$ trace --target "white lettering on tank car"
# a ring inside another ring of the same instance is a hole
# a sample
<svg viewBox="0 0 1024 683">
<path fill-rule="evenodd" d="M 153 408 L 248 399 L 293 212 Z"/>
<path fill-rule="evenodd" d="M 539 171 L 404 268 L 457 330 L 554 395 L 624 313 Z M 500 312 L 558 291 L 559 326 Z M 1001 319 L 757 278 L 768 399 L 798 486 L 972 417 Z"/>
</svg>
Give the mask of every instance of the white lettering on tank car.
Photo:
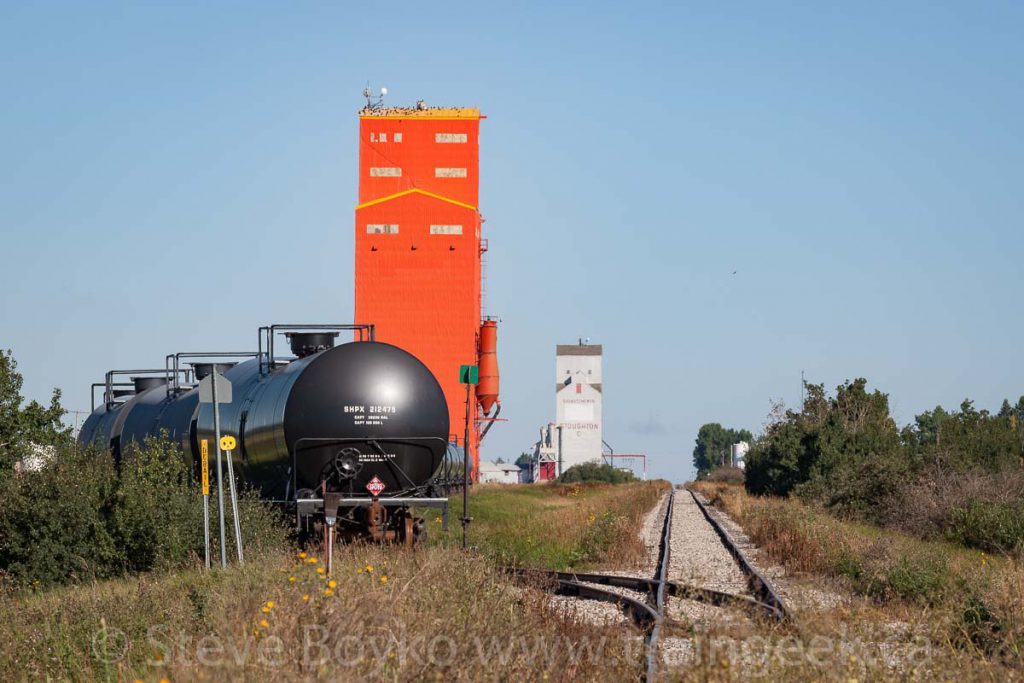
<svg viewBox="0 0 1024 683">
<path fill-rule="evenodd" d="M 396 458 L 396 454 L 392 453 L 360 453 L 358 456 L 358 462 L 383 462 Z"/>
</svg>

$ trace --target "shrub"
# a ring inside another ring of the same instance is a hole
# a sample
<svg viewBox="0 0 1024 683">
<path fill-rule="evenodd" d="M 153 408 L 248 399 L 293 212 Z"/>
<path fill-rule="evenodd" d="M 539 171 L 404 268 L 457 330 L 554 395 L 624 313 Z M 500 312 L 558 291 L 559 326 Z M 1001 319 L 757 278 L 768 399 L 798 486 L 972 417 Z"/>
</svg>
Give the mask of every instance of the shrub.
<svg viewBox="0 0 1024 683">
<path fill-rule="evenodd" d="M 203 555 L 202 498 L 182 453 L 164 442 L 151 441 L 143 448 L 130 448 L 117 468 L 109 455 L 70 446 L 58 451 L 52 462 L 38 472 L 26 472 L 8 482 L 0 506 L 0 569 L 9 583 L 29 587 L 110 577 L 126 573 L 186 566 L 200 561 Z M 255 554 L 284 545 L 287 535 L 278 513 L 259 500 L 254 492 L 242 491 L 239 506 L 244 547 Z M 214 497 L 211 497 L 211 536 L 213 557 L 219 556 Z M 228 514 L 229 551 L 234 554 L 233 531 Z"/>
<path fill-rule="evenodd" d="M 951 526 L 948 532 L 950 538 L 968 546 L 991 552 L 1000 553 L 1024 550 L 1024 504 L 1019 503 L 1013 504 L 982 501 L 973 501 L 965 508 L 956 508 L 951 513 Z"/>
<path fill-rule="evenodd" d="M 109 521 L 113 512 L 116 484 L 116 473 L 111 459 L 72 449 L 63 452 L 42 470 L 23 474 L 7 482 L 0 506 L 0 568 L 12 582 L 22 585 L 39 586 L 81 578 L 101 578 L 115 573 L 121 556 Z"/>
<path fill-rule="evenodd" d="M 873 594 L 878 597 L 887 598 L 894 596 L 909 602 L 928 605 L 940 602 L 943 597 L 943 592 L 953 578 L 945 561 L 940 558 L 929 557 L 905 556 L 896 560 L 895 564 L 886 567 L 883 575 L 865 591 L 869 595 Z M 890 559 L 884 557 L 883 562 Z"/>
<path fill-rule="evenodd" d="M 635 477 L 631 472 L 618 469 L 610 465 L 602 463 L 584 463 L 570 467 L 557 479 L 557 483 L 600 482 L 618 484 L 635 481 Z"/>
<path fill-rule="evenodd" d="M 707 481 L 736 484 L 744 484 L 744 471 L 737 467 L 720 467 L 711 471 L 707 477 Z"/>
<path fill-rule="evenodd" d="M 910 479 L 882 503 L 882 523 L 926 539 L 944 539 L 958 541 L 966 545 L 996 552 L 1012 550 L 1021 539 L 1020 526 L 1016 524 L 1024 508 L 1024 470 L 1014 466 L 993 470 L 978 468 L 962 471 L 936 463 L 921 470 L 917 476 Z"/>
</svg>

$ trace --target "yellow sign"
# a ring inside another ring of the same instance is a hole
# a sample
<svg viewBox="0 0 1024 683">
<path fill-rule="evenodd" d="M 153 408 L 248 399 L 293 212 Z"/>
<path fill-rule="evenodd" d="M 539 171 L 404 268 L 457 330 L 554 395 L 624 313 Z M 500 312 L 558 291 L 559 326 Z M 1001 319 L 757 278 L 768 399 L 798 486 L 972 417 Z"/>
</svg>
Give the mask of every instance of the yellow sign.
<svg viewBox="0 0 1024 683">
<path fill-rule="evenodd" d="M 209 468 L 208 461 L 209 453 L 208 440 L 202 438 L 201 443 L 201 475 L 202 493 L 205 497 L 209 495 Z"/>
<path fill-rule="evenodd" d="M 236 445 L 236 439 L 232 436 L 226 435 L 221 437 L 220 444 L 221 450 L 231 451 L 235 449 Z"/>
</svg>

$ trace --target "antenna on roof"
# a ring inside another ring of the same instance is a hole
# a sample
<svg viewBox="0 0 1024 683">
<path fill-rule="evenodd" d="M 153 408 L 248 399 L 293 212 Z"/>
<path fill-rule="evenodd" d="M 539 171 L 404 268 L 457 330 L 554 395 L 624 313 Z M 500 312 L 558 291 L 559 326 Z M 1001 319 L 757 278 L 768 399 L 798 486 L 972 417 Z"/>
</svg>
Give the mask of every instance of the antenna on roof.
<svg viewBox="0 0 1024 683">
<path fill-rule="evenodd" d="M 382 107 L 384 97 L 387 95 L 388 91 L 386 87 L 381 87 L 379 93 L 380 94 L 375 94 L 368 82 L 363 91 L 363 97 L 367 99 L 366 109 L 376 109 Z"/>
</svg>

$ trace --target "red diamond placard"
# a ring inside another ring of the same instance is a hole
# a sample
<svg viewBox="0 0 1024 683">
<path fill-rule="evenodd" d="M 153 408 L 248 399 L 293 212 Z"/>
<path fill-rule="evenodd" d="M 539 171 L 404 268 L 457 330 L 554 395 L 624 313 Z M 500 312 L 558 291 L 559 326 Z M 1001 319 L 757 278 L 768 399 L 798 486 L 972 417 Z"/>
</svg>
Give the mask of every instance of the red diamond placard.
<svg viewBox="0 0 1024 683">
<path fill-rule="evenodd" d="M 385 484 L 375 475 L 372 480 L 366 484 L 366 488 L 372 495 L 377 496 L 386 488 Z"/>
</svg>

